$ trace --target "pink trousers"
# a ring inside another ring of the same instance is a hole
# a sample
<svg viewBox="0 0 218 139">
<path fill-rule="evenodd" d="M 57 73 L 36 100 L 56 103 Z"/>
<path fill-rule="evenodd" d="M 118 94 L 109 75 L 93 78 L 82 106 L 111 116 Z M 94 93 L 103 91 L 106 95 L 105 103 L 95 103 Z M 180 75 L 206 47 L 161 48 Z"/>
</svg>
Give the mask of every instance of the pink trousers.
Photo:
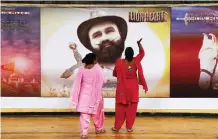
<svg viewBox="0 0 218 139">
<path fill-rule="evenodd" d="M 92 117 L 93 118 L 95 130 L 98 131 L 102 130 L 104 127 L 104 117 L 105 119 L 103 104 L 100 104 L 100 105 L 96 114 L 92 115 L 94 114 L 80 113 L 80 125 L 81 135 L 86 135 L 88 134 L 88 130 L 90 123 L 90 117 Z"/>
</svg>

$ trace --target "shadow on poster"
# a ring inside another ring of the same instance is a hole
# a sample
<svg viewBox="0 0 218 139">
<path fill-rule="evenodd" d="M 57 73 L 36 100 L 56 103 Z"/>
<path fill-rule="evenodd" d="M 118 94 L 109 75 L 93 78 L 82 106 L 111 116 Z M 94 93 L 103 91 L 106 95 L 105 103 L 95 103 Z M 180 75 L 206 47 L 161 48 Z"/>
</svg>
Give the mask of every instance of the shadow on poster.
<svg viewBox="0 0 218 139">
<path fill-rule="evenodd" d="M 40 64 L 41 66 L 40 59 L 40 8 L 26 7 L 1 7 L 1 67 L 1 95 L 4 97 L 34 97 L 41 96 L 41 73 Z"/>
<path fill-rule="evenodd" d="M 135 57 L 139 52 L 137 42 L 140 38 L 143 38 L 142 42 L 145 52 L 145 56 L 142 61 L 143 69 L 148 86 L 149 89 L 146 95 L 140 85 L 140 97 L 169 97 L 170 81 L 169 82 L 170 40 L 170 9 L 168 8 L 116 8 L 41 8 L 41 45 L 42 73 L 41 96 L 50 97 L 68 97 L 75 76 L 81 63 L 81 59 L 89 52 L 93 52 L 97 54 L 99 63 L 104 65 L 104 72 L 109 81 L 103 88 L 104 97 L 115 97 L 116 82 L 116 78 L 112 77 L 112 73 L 116 59 L 124 56 L 124 51 L 126 47 L 132 47 L 135 52 Z"/>
<path fill-rule="evenodd" d="M 171 83 L 171 97 L 218 97 L 218 68 L 217 64 L 218 58 L 218 47 L 217 43 L 218 31 L 218 7 L 172 7 L 171 33 Z"/>
</svg>

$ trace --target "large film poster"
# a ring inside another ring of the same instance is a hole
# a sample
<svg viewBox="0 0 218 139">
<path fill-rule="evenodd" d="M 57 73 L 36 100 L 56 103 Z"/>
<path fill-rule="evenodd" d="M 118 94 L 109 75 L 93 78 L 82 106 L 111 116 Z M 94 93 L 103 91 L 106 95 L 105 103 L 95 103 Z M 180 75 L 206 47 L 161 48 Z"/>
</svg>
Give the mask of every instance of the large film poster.
<svg viewBox="0 0 218 139">
<path fill-rule="evenodd" d="M 124 51 L 126 47 L 132 47 L 135 52 L 135 56 L 139 53 L 137 41 L 142 38 L 142 42 L 145 52 L 145 56 L 142 61 L 143 69 L 149 90 L 147 94 L 145 94 L 141 86 L 140 89 L 140 97 L 169 97 L 170 87 L 169 88 L 170 80 L 169 72 L 170 60 L 170 8 L 118 8 L 99 8 L 95 9 L 89 8 L 41 8 L 41 47 L 42 71 L 41 96 L 46 97 L 68 97 L 76 74 L 81 63 L 81 59 L 89 52 L 93 52 L 97 54 L 99 63 L 104 65 L 104 71 L 109 81 L 103 88 L 104 97 L 115 97 L 116 82 L 116 78 L 112 77 L 112 73 L 116 59 L 124 56 Z M 104 46 L 109 45 L 109 47 Z"/>
<path fill-rule="evenodd" d="M 24 7 L 1 7 L 1 96 L 8 97 L 37 97 L 41 96 L 40 89 L 41 91 L 41 73 L 40 64 L 41 66 L 40 59 L 40 8 Z"/>
<path fill-rule="evenodd" d="M 172 9 L 171 32 L 172 30 L 171 37 L 171 97 L 218 97 L 218 67 L 217 63 L 218 61 L 218 47 L 217 43 L 218 31 L 218 7 L 173 7 Z"/>
</svg>

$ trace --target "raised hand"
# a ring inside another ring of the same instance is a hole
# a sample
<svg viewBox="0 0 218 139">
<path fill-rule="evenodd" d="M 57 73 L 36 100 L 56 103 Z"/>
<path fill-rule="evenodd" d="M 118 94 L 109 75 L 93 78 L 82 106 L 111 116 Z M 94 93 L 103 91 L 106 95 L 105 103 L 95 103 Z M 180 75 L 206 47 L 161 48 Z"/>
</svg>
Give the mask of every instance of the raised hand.
<svg viewBox="0 0 218 139">
<path fill-rule="evenodd" d="M 140 44 L 142 40 L 142 38 L 136 42 L 138 43 L 139 44 Z"/>
<path fill-rule="evenodd" d="M 74 50 L 78 47 L 77 46 L 75 43 L 70 43 L 69 47 Z"/>
</svg>

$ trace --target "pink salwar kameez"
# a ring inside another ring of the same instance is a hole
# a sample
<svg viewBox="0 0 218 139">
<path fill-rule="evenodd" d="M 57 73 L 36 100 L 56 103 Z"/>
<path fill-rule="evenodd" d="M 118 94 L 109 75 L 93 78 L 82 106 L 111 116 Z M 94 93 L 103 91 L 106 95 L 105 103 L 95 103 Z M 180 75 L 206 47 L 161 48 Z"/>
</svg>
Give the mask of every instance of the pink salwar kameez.
<svg viewBox="0 0 218 139">
<path fill-rule="evenodd" d="M 100 66 L 99 64 L 95 64 L 95 66 L 91 69 L 85 69 L 84 66 L 81 66 L 74 80 L 73 86 L 71 91 L 70 100 L 70 104 L 71 108 L 74 104 L 76 107 L 76 111 L 81 113 L 80 114 L 80 123 L 81 135 L 85 136 L 88 134 L 88 130 L 90 123 L 90 117 L 93 117 L 94 124 L 96 132 L 100 131 L 103 129 L 104 125 L 104 104 L 102 90 L 103 84 L 107 82 L 106 78 L 104 77 L 103 70 Z"/>
</svg>

